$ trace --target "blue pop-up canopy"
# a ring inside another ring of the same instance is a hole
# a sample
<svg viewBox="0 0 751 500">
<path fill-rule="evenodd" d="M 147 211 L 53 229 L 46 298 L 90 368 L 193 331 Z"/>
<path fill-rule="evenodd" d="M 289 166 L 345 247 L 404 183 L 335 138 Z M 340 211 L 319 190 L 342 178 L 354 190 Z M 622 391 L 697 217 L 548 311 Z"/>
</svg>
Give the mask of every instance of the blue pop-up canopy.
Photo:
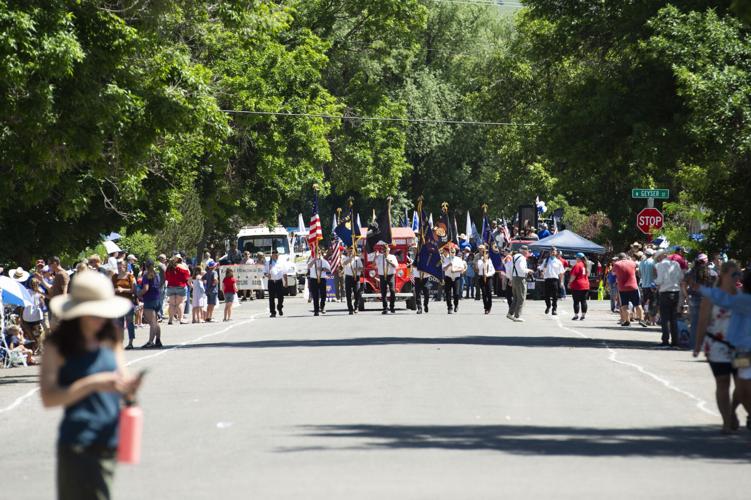
<svg viewBox="0 0 751 500">
<path fill-rule="evenodd" d="M 606 252 L 605 248 L 569 230 L 564 230 L 553 235 L 528 245 L 531 250 L 548 250 L 554 247 L 560 250 L 564 250 L 576 252 L 602 254 Z"/>
</svg>

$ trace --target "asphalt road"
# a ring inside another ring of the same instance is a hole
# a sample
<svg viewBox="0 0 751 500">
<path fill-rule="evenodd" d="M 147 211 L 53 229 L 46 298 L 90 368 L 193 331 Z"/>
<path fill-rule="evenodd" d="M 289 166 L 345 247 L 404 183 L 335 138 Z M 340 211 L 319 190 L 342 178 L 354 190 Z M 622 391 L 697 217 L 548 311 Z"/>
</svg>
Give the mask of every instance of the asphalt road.
<svg viewBox="0 0 751 500">
<path fill-rule="evenodd" d="M 163 333 L 170 350 L 127 352 L 132 369 L 151 368 L 140 398 L 145 414 L 143 464 L 118 467 L 114 497 L 130 499 L 280 499 L 691 498 L 747 498 L 751 479 L 751 432 L 722 437 L 714 403 L 714 384 L 707 364 L 692 359 L 689 352 L 654 350 L 660 335 L 656 329 L 620 329 L 605 303 L 594 303 L 586 322 L 571 322 L 571 300 L 561 302 L 564 313 L 556 318 L 544 315 L 542 302 L 527 302 L 524 324 L 505 319 L 505 303 L 497 301 L 492 315 L 483 316 L 481 302 L 462 301 L 458 315 L 447 316 L 443 304 L 433 303 L 429 314 L 420 316 L 402 309 L 386 317 L 374 309 L 350 318 L 342 304 L 329 304 L 329 314 L 315 319 L 302 298 L 288 299 L 285 318 L 269 319 L 261 301 L 242 304 L 231 323 L 171 326 Z M 36 368 L 0 370 L 0 468 L 4 471 L 1 499 L 53 499 L 54 446 L 60 411 L 43 410 L 35 389 Z"/>
</svg>

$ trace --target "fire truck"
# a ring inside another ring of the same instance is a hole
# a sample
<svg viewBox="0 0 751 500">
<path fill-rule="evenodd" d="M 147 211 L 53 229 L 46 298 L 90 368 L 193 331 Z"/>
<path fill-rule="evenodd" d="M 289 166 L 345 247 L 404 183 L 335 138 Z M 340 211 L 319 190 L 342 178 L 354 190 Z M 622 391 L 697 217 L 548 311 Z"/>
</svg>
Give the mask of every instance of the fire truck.
<svg viewBox="0 0 751 500">
<path fill-rule="evenodd" d="M 395 274 L 395 292 L 398 300 L 405 299 L 407 309 L 416 310 L 416 305 L 413 292 L 414 285 L 411 279 L 411 270 L 408 266 L 408 255 L 410 247 L 416 242 L 415 235 L 411 228 L 397 227 L 392 227 L 392 237 L 391 254 L 396 256 L 399 265 Z M 375 262 L 371 261 L 365 249 L 365 238 L 367 234 L 367 228 L 362 228 L 362 237 L 358 243 L 360 255 L 363 261 L 364 268 L 361 283 L 362 291 L 358 307 L 359 311 L 365 311 L 365 301 L 381 301 L 380 283 Z"/>
</svg>

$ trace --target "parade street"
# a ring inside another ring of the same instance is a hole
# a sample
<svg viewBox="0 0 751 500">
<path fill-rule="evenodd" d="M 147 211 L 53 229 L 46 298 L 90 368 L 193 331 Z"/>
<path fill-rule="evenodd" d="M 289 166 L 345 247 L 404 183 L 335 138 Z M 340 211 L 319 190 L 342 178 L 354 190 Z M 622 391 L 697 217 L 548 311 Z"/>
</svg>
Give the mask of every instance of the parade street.
<svg viewBox="0 0 751 500">
<path fill-rule="evenodd" d="M 545 316 L 543 302 L 527 301 L 524 324 L 505 319 L 506 303 L 496 299 L 492 315 L 484 316 L 480 302 L 461 300 L 459 314 L 448 316 L 443 303 L 431 302 L 429 314 L 419 316 L 400 307 L 394 315 L 382 316 L 375 304 L 359 315 L 347 316 L 345 304 L 329 303 L 326 316 L 313 318 L 310 305 L 299 297 L 288 299 L 284 318 L 269 319 L 266 300 L 242 303 L 232 322 L 164 327 L 164 350 L 126 352 L 130 370 L 150 369 L 139 397 L 145 413 L 142 464 L 118 467 L 113 493 L 121 499 L 210 498 L 264 499 L 529 498 L 747 498 L 751 477 L 747 472 L 751 458 L 751 438 L 745 428 L 733 436 L 721 436 L 714 396 L 714 383 L 705 360 L 695 361 L 688 351 L 655 349 L 660 337 L 656 328 L 620 328 L 605 302 L 592 302 L 586 321 L 571 322 L 571 299 L 562 301 L 558 317 Z M 60 413 L 43 409 L 36 388 L 38 367 L 4 371 L 0 377 L 0 408 L 5 476 L 2 498 L 37 499 L 54 497 L 54 445 Z"/>
</svg>

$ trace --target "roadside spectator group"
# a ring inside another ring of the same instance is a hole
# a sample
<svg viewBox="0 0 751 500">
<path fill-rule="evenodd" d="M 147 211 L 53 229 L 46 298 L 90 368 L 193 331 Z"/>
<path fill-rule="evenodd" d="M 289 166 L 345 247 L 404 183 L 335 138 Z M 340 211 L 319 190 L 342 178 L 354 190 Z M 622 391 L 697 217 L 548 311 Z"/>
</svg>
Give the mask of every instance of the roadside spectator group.
<svg viewBox="0 0 751 500">
<path fill-rule="evenodd" d="M 48 306 L 52 298 L 71 293 L 82 273 L 91 272 L 101 273 L 111 282 L 115 295 L 127 300 L 133 306 L 125 315 L 115 320 L 127 334 L 126 350 L 135 348 L 137 328 L 148 327 L 148 339 L 139 347 L 143 349 L 162 348 L 162 323 L 166 320 L 168 325 L 188 323 L 187 317 L 192 308 L 192 323 L 214 322 L 214 310 L 220 299 L 220 286 L 225 300 L 224 321 L 231 320 L 232 306 L 237 296 L 237 281 L 228 269 L 221 283 L 217 263 L 207 251 L 201 262 L 187 263 L 179 253 L 168 259 L 165 254 L 159 255 L 156 261 L 147 258 L 142 265 L 136 255 L 114 252 L 105 259 L 94 253 L 68 270 L 62 268 L 60 257 L 52 257 L 48 260 L 38 259 L 30 272 L 18 267 L 7 271 L 8 277 L 24 287 L 30 300 L 25 306 L 16 306 L 0 303 L 5 312 L 0 347 L 0 358 L 5 366 L 20 364 L 36 364 L 44 346 L 44 340 L 59 322 Z"/>
</svg>

